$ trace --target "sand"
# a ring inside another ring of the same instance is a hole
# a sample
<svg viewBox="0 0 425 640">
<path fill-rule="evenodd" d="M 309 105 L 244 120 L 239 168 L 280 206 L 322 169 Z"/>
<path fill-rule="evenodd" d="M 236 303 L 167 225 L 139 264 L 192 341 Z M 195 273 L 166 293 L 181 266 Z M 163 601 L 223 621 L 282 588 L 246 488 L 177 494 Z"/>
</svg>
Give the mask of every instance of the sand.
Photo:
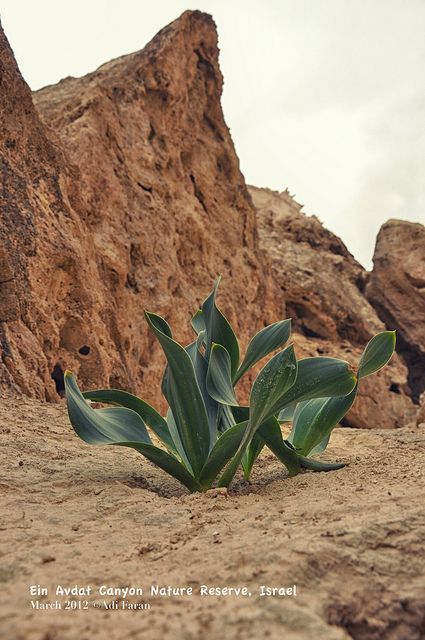
<svg viewBox="0 0 425 640">
<path fill-rule="evenodd" d="M 328 473 L 306 473 L 289 479 L 283 467 L 266 451 L 257 465 L 251 486 L 240 480 L 230 493 L 214 490 L 203 495 L 192 495 L 134 451 L 111 447 L 97 448 L 81 443 L 69 426 L 64 405 L 51 405 L 27 399 L 0 400 L 1 462 L 0 496 L 1 584 L 1 637 L 7 640 L 172 639 L 244 639 L 259 638 L 339 640 L 350 638 L 397 640 L 425 638 L 425 560 L 423 549 L 425 534 L 424 491 L 425 448 L 423 431 L 413 427 L 394 430 L 337 429 L 324 458 L 349 462 L 344 470 Z M 144 595 L 125 600 L 152 605 L 150 609 L 104 609 L 102 603 L 117 600 L 112 596 L 98 597 L 99 586 L 144 587 Z M 92 594 L 77 598 L 87 610 L 32 609 L 30 600 L 42 603 L 59 601 L 63 605 L 68 598 L 55 595 L 56 586 L 92 588 Z M 246 588 L 252 596 L 200 596 L 198 586 Z M 192 588 L 195 595 L 150 596 L 150 585 Z M 260 586 L 289 588 L 296 584 L 296 595 L 260 596 Z M 32 584 L 48 587 L 48 597 L 33 597 L 28 590 Z"/>
</svg>

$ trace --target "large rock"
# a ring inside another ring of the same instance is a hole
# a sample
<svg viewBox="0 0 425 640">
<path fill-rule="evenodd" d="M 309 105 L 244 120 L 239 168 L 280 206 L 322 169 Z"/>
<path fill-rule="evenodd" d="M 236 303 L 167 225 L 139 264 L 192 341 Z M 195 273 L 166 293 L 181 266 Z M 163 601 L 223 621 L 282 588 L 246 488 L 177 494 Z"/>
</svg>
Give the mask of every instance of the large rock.
<svg viewBox="0 0 425 640">
<path fill-rule="evenodd" d="M 385 325 L 363 294 L 368 274 L 349 252 L 341 240 L 325 228 L 315 216 L 308 216 L 302 212 L 302 208 L 287 191 L 279 192 L 249 186 L 249 190 L 258 213 L 258 222 L 261 244 L 271 257 L 273 279 L 284 300 L 287 316 L 293 317 L 299 356 L 322 355 L 340 357 L 356 366 L 366 343 L 374 334 L 385 329 Z M 386 428 L 398 427 L 414 418 L 413 408 L 408 393 L 406 368 L 398 357 L 394 356 L 389 366 L 361 382 L 356 402 L 344 421 L 344 425 L 364 428 L 379 427 Z"/>
<path fill-rule="evenodd" d="M 41 398 L 54 399 L 62 387 L 64 367 L 75 370 L 84 386 L 105 385 L 136 389 L 156 403 L 159 399 L 158 385 L 163 364 L 159 347 L 145 324 L 143 309 L 148 308 L 167 317 L 181 340 L 192 338 L 187 321 L 219 272 L 225 274 L 220 301 L 232 321 L 244 335 L 280 314 L 269 281 L 268 263 L 258 246 L 255 210 L 246 189 L 220 103 L 223 79 L 218 64 L 217 32 L 212 17 L 196 11 L 187 13 L 163 30 L 140 52 L 114 60 L 86 77 L 66 79 L 35 94 L 36 110 L 30 91 L 21 76 L 6 39 L 1 32 L 0 152 L 2 166 L 0 262 L 2 266 L 1 304 L 2 382 Z"/>
<path fill-rule="evenodd" d="M 0 380 L 2 387 L 54 401 L 63 390 L 63 369 L 72 367 L 84 386 L 117 386 L 136 391 L 156 404 L 160 403 L 159 383 L 163 365 L 160 349 L 142 318 L 145 307 L 164 315 L 176 329 L 176 337 L 183 342 L 192 338 L 187 321 L 220 272 L 225 276 L 219 301 L 245 342 L 262 324 L 293 315 L 300 353 L 327 353 L 346 357 L 355 365 L 364 342 L 384 326 L 362 293 L 367 276 L 339 239 L 322 227 L 318 220 L 304 215 L 288 194 L 251 190 L 259 211 L 261 244 L 259 240 L 256 211 L 246 187 L 220 105 L 222 79 L 218 62 L 217 33 L 211 17 L 198 11 L 186 13 L 162 31 L 140 52 L 114 60 L 84 78 L 68 78 L 35 94 L 34 99 L 20 74 L 5 36 L 1 32 L 0 153 L 3 188 L 0 193 L 0 341 L 1 345 Z M 346 423 L 358 426 L 400 426 L 410 405 L 404 391 L 406 371 L 396 359 L 391 367 L 360 389 L 365 398 Z M 391 411 L 381 411 L 383 402 Z"/>
<path fill-rule="evenodd" d="M 295 328 L 307 336 L 332 340 L 348 340 L 355 344 L 363 344 L 375 333 L 384 329 L 384 325 L 363 294 L 367 276 L 365 270 L 354 258 L 340 239 L 325 228 L 316 216 L 308 216 L 302 212 L 302 208 L 287 191 L 279 192 L 250 186 L 249 190 L 258 213 L 258 223 L 261 242 L 271 257 L 273 277 L 282 292 L 285 302 L 287 315 L 293 317 Z"/>
<path fill-rule="evenodd" d="M 381 228 L 377 238 L 373 261 L 374 267 L 366 291 L 367 297 L 376 310 L 380 318 L 386 323 L 397 329 L 398 341 L 398 349 L 409 369 L 409 383 L 416 401 L 425 387 L 425 227 L 418 223 L 393 219 L 384 224 Z"/>
</svg>

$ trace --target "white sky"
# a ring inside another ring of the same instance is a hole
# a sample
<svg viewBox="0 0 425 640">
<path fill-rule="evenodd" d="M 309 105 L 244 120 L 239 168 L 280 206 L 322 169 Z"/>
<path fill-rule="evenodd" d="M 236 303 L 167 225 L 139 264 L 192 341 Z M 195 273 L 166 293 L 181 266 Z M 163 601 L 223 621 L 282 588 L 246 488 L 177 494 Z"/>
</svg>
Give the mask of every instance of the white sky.
<svg viewBox="0 0 425 640">
<path fill-rule="evenodd" d="M 247 183 L 281 190 L 288 187 L 305 206 L 306 213 L 316 213 L 329 229 L 337 233 L 365 266 L 370 267 L 376 233 L 384 221 L 392 216 L 425 223 L 425 0 L 199 0 L 195 2 L 188 0 L 72 0 L 1 0 L 1 18 L 24 77 L 34 90 L 68 75 L 81 76 L 110 59 L 142 48 L 160 29 L 189 8 L 211 12 L 218 26 L 222 69 L 225 80 L 223 107 Z"/>
</svg>

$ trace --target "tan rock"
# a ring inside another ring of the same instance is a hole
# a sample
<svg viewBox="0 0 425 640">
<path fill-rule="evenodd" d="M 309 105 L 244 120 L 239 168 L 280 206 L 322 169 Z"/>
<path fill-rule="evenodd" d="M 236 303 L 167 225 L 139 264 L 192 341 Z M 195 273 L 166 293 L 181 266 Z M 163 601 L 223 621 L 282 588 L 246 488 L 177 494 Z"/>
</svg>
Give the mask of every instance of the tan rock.
<svg viewBox="0 0 425 640">
<path fill-rule="evenodd" d="M 220 105 L 222 78 L 218 62 L 217 33 L 211 17 L 196 11 L 187 13 L 160 32 L 143 50 L 108 63 L 83 78 L 68 78 L 35 94 L 34 99 L 19 72 L 7 41 L 1 33 L 0 152 L 4 188 L 0 194 L 0 265 L 3 273 L 0 286 L 0 339 L 2 350 L 0 381 L 2 387 L 54 401 L 63 391 L 63 369 L 73 368 L 83 387 L 108 386 L 132 389 L 162 409 L 164 405 L 158 388 L 165 358 L 143 319 L 143 309 L 154 310 L 167 318 L 180 342 L 193 339 L 188 324 L 191 314 L 209 290 L 217 273 L 225 274 L 219 301 L 245 343 L 258 328 L 285 316 L 294 316 L 295 329 L 307 336 L 306 351 L 336 355 L 351 347 L 356 358 L 369 337 L 384 327 L 362 292 L 368 276 L 342 243 L 315 218 L 305 216 L 289 194 L 250 189 L 259 211 L 261 243 L 258 234 L 257 214 L 245 184 Z M 399 426 L 411 404 L 405 393 L 405 369 L 395 360 L 392 368 L 361 387 L 366 399 L 347 421 L 357 426 Z M 383 401 L 392 411 L 381 412 Z M 240 395 L 246 399 L 247 384 Z"/>
<path fill-rule="evenodd" d="M 414 421 L 415 413 L 415 407 L 407 393 L 407 370 L 398 355 L 394 354 L 388 365 L 376 373 L 361 380 L 357 397 L 352 407 L 341 423 L 345 427 L 393 429 L 401 427 Z M 326 340 L 308 339 L 297 332 L 294 336 L 297 358 L 317 356 L 337 357 L 350 363 L 356 370 L 363 350 L 364 349 L 345 340 L 337 343 Z"/>
<path fill-rule="evenodd" d="M 416 400 L 425 388 L 425 227 L 418 223 L 392 219 L 385 223 L 381 228 L 377 238 L 373 262 L 374 266 L 366 291 L 366 295 L 382 320 L 397 330 L 398 349 L 409 369 L 409 385 Z"/>
<path fill-rule="evenodd" d="M 218 64 L 217 34 L 212 17 L 196 11 L 187 13 L 163 30 L 140 52 L 114 60 L 82 79 L 68 78 L 35 94 L 38 111 L 34 108 L 30 91 L 22 79 L 3 33 L 1 43 L 2 82 L 0 139 L 5 185 L 1 195 L 1 239 L 15 276 L 20 315 L 9 314 L 2 328 L 10 356 L 3 359 L 4 378 L 15 382 L 23 392 L 50 399 L 57 397 L 52 373 L 61 392 L 62 372 L 67 367 L 75 370 L 83 386 L 117 386 L 136 391 L 156 404 L 160 402 L 159 381 L 164 361 L 142 315 L 145 308 L 166 316 L 180 341 L 193 339 L 187 322 L 219 273 L 225 275 L 219 302 L 239 331 L 245 336 L 266 319 L 273 320 L 279 314 L 269 281 L 268 261 L 259 248 L 255 210 L 247 192 L 220 103 L 223 79 Z"/>
<path fill-rule="evenodd" d="M 262 189 L 250 186 L 249 190 L 258 213 L 258 223 L 261 242 L 271 256 L 273 277 L 285 300 L 286 314 L 294 319 L 294 327 L 308 336 L 333 340 L 348 340 L 353 343 L 363 345 L 373 334 L 383 330 L 384 326 L 363 294 L 367 275 L 364 269 L 351 255 L 342 241 L 324 227 L 317 217 L 304 214 L 301 207 L 287 191 L 281 193 L 267 189 Z"/>
<path fill-rule="evenodd" d="M 302 357 L 320 355 L 342 358 L 357 367 L 364 346 L 373 335 L 385 329 L 385 326 L 363 294 L 368 275 L 361 265 L 351 255 L 341 240 L 325 228 L 315 216 L 308 216 L 302 212 L 302 208 L 286 190 L 282 193 L 250 186 L 249 190 L 258 213 L 259 232 L 262 245 L 272 259 L 272 276 L 283 297 L 287 316 L 293 317 L 293 324 L 296 331 L 295 341 Z M 390 364 L 378 373 L 362 380 L 356 401 L 343 423 L 348 426 L 367 428 L 379 427 L 384 428 L 399 427 L 414 417 L 414 409 L 408 395 L 407 370 L 398 357 L 394 356 Z"/>
</svg>

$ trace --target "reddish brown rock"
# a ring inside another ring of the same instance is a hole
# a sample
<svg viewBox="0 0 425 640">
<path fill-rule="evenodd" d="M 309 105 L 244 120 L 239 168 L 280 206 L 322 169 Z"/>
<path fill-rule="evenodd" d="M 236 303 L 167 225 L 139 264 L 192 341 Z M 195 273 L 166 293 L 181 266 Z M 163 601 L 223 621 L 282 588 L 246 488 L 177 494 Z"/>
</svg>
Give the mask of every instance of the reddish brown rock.
<svg viewBox="0 0 425 640">
<path fill-rule="evenodd" d="M 167 317 L 180 341 L 192 339 L 187 321 L 220 272 L 225 275 L 219 301 L 246 344 L 248 337 L 266 323 L 287 316 L 294 316 L 301 353 L 353 354 L 353 365 L 368 338 L 384 326 L 362 293 L 367 276 L 339 239 L 322 227 L 317 219 L 306 217 L 287 195 L 252 189 L 259 210 L 261 239 L 259 243 L 256 211 L 246 187 L 220 105 L 222 78 L 218 63 L 217 34 L 211 16 L 195 11 L 186 13 L 162 31 L 141 51 L 115 60 L 81 79 L 69 78 L 36 93 L 34 98 L 20 75 L 8 43 L 1 32 L 0 153 L 3 188 L 0 193 L 0 340 L 2 349 L 0 385 L 54 401 L 62 389 L 64 368 L 73 368 L 84 387 L 117 386 L 136 391 L 160 407 L 159 382 L 164 359 L 142 316 L 145 307 Z M 366 397 L 347 421 L 356 426 L 399 426 L 411 404 L 404 393 L 405 368 L 395 359 L 394 364 L 360 391 Z M 380 410 L 383 401 L 391 412 Z"/>
<path fill-rule="evenodd" d="M 249 190 L 258 213 L 258 223 L 261 242 L 272 260 L 272 274 L 275 285 L 280 289 L 286 308 L 285 315 L 292 317 L 296 335 L 295 340 L 299 347 L 299 355 L 306 356 L 322 355 L 340 357 L 357 366 L 364 347 L 373 335 L 386 328 L 363 293 L 368 275 L 363 268 L 353 257 L 340 239 L 326 229 L 315 216 L 307 216 L 302 212 L 302 208 L 287 191 L 281 193 L 249 186 Z M 406 366 L 395 355 L 388 367 L 362 381 L 356 402 L 344 421 L 346 425 L 363 428 L 380 427 L 393 428 L 413 419 L 414 411 L 408 393 Z"/>
<path fill-rule="evenodd" d="M 110 62 L 83 79 L 68 78 L 35 94 L 36 111 L 30 92 L 22 79 L 3 33 L 1 48 L 1 149 L 3 186 L 1 194 L 2 249 L 14 274 L 19 315 L 10 311 L 2 324 L 3 378 L 27 393 L 52 399 L 56 396 L 52 373 L 60 392 L 64 367 L 74 368 L 83 386 L 107 385 L 137 390 L 155 402 L 159 401 L 158 384 L 163 359 L 142 315 L 146 307 L 167 317 L 180 340 L 190 339 L 189 317 L 220 272 L 225 276 L 219 301 L 243 335 L 277 314 L 269 281 L 268 264 L 258 246 L 255 210 L 247 192 L 220 104 L 222 78 L 218 63 L 217 33 L 211 16 L 195 11 L 186 14 L 160 32 L 142 51 Z M 5 309 L 13 309 L 9 291 Z"/>
<path fill-rule="evenodd" d="M 401 427 L 414 421 L 415 417 L 415 408 L 407 392 L 407 370 L 396 353 L 386 367 L 374 374 L 361 380 L 357 397 L 353 406 L 342 421 L 342 426 L 361 428 L 380 428 L 389 429 Z M 298 357 L 326 356 L 340 358 L 348 362 L 355 368 L 357 367 L 364 347 L 353 344 L 346 340 L 338 342 L 309 338 L 297 333 L 293 335 Z"/>
<path fill-rule="evenodd" d="M 381 320 L 397 329 L 398 343 L 398 350 L 409 368 L 409 385 L 416 400 L 425 388 L 425 228 L 422 224 L 401 220 L 390 220 L 381 227 L 377 239 L 373 261 L 374 266 L 366 292 L 368 299 L 375 308 Z"/>
</svg>

